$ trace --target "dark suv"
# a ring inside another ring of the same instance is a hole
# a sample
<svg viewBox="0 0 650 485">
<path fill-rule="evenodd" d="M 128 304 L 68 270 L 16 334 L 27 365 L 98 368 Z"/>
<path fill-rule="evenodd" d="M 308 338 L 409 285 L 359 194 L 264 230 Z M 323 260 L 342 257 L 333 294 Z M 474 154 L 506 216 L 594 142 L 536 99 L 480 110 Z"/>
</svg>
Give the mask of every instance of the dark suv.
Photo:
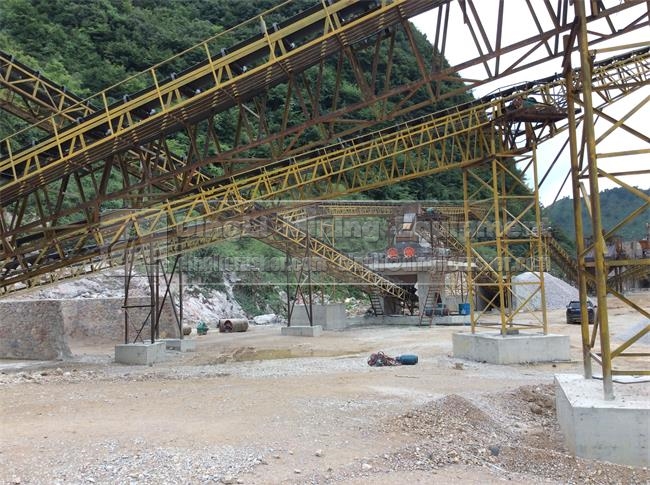
<svg viewBox="0 0 650 485">
<path fill-rule="evenodd" d="M 571 302 L 567 305 L 566 314 L 566 320 L 567 324 L 571 324 L 575 323 L 580 324 L 581 320 L 580 301 L 576 300 Z M 588 318 L 589 324 L 593 324 L 595 319 L 595 308 L 591 301 L 587 300 L 587 306 Z"/>
</svg>

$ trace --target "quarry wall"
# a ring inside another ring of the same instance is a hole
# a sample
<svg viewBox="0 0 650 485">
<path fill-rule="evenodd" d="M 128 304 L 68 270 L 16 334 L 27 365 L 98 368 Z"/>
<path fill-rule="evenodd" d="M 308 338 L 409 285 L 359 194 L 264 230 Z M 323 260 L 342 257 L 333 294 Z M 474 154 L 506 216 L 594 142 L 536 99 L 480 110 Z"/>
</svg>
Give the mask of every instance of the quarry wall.
<svg viewBox="0 0 650 485">
<path fill-rule="evenodd" d="M 124 311 L 122 298 L 76 298 L 72 299 L 0 300 L 0 358 L 50 360 L 64 359 L 71 356 L 68 340 L 80 340 L 93 342 L 124 343 Z M 129 341 L 133 341 L 146 318 L 149 312 L 149 298 L 132 298 L 129 305 L 141 305 L 141 308 L 129 308 Z M 178 338 L 179 334 L 171 304 L 167 301 L 160 318 L 160 338 Z M 141 338 L 146 341 L 151 337 L 148 322 L 141 334 Z"/>
</svg>

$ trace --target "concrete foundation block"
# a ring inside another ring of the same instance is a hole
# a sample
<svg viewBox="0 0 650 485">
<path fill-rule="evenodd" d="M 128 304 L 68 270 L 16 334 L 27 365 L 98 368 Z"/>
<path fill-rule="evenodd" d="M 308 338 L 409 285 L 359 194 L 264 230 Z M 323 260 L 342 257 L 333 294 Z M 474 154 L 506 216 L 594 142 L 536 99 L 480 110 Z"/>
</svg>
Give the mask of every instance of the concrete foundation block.
<svg viewBox="0 0 650 485">
<path fill-rule="evenodd" d="M 586 379 L 580 374 L 555 375 L 556 405 L 558 420 L 568 448 L 575 456 L 640 467 L 650 467 L 650 399 L 650 383 L 614 384 L 614 400 L 604 400 L 603 381 L 593 379 Z"/>
<path fill-rule="evenodd" d="M 447 316 L 434 316 L 432 323 L 435 325 L 448 326 L 467 326 L 471 325 L 470 316 L 468 315 L 449 315 Z M 429 322 L 431 317 L 426 317 L 424 321 Z"/>
<path fill-rule="evenodd" d="M 133 365 L 147 365 L 163 361 L 165 356 L 166 344 L 162 341 L 158 341 L 154 343 L 140 343 L 120 344 L 115 346 L 115 362 L 118 363 Z"/>
<path fill-rule="evenodd" d="M 293 336 L 314 337 L 320 336 L 322 333 L 322 326 L 318 325 L 310 326 L 293 326 L 288 327 L 281 327 L 281 335 Z"/>
<path fill-rule="evenodd" d="M 312 309 L 313 321 L 319 323 L 325 330 L 341 330 L 347 328 L 348 324 L 344 304 L 313 304 Z M 309 320 L 307 316 L 307 312 L 305 306 L 295 306 L 292 316 L 292 326 L 296 325 L 301 326 L 309 326 Z"/>
<path fill-rule="evenodd" d="M 538 362 L 565 361 L 570 360 L 570 340 L 568 336 L 560 335 L 523 334 L 503 336 L 499 333 L 479 333 L 459 332 L 453 334 L 453 357 L 496 364 L 512 364 Z"/>
<path fill-rule="evenodd" d="M 167 350 L 171 350 L 183 352 L 191 352 L 196 351 L 196 341 L 191 339 L 176 339 L 171 338 L 167 339 L 161 339 L 160 341 L 164 342 Z"/>
</svg>

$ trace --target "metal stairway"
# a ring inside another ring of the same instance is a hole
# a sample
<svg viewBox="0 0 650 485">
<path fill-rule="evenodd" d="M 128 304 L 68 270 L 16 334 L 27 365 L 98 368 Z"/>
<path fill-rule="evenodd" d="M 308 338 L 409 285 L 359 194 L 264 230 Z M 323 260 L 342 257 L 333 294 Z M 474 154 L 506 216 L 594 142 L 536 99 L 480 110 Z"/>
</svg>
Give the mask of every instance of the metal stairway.
<svg viewBox="0 0 650 485">
<path fill-rule="evenodd" d="M 373 291 L 368 293 L 368 295 L 370 300 L 371 308 L 375 316 L 383 316 L 384 314 L 383 304 L 381 295 L 377 292 Z"/>
</svg>

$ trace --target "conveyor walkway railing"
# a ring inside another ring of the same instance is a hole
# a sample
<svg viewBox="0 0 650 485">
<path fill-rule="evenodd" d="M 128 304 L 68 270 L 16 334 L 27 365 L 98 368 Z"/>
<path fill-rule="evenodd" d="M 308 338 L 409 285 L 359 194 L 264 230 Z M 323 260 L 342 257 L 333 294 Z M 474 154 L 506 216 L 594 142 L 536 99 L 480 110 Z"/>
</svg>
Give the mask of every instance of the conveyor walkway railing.
<svg viewBox="0 0 650 485">
<path fill-rule="evenodd" d="M 0 189 L 0 203 L 5 204 L 33 190 L 35 181 L 41 184 L 54 181 L 84 165 L 135 145 L 143 145 L 160 135 L 181 129 L 183 125 L 227 108 L 286 79 L 293 72 L 299 72 L 348 45 L 359 41 L 403 20 L 432 8 L 431 0 L 395 0 L 385 4 L 339 0 L 312 9 L 284 22 L 275 30 L 264 23 L 264 17 L 260 16 L 263 33 L 220 53 L 211 52 L 207 41 L 202 45 L 206 53 L 206 60 L 178 75 L 162 76 L 161 65 L 149 69 L 151 87 L 131 95 L 124 95 L 119 102 L 112 102 L 109 89 L 99 94 L 99 111 L 79 120 L 79 124 L 56 130 L 53 120 L 53 136 L 31 147 L 22 150 L 15 145 L 16 136 L 3 140 L 5 156 L 0 162 L 0 173 L 7 179 Z"/>
<path fill-rule="evenodd" d="M 421 176 L 479 164 L 493 156 L 506 157 L 524 153 L 567 128 L 559 122 L 530 123 L 524 131 L 517 123 L 503 121 L 509 102 L 520 95 L 533 95 L 550 103 L 560 99 L 552 93 L 565 90 L 563 76 L 557 76 L 552 79 L 526 84 L 525 88 L 504 97 L 493 95 L 463 107 L 458 107 L 339 144 L 330 147 L 326 150 L 292 158 L 215 182 L 196 191 L 167 201 L 158 207 L 124 212 L 104 213 L 100 220 L 74 225 L 52 225 L 63 213 L 22 228 L 2 231 L 3 258 L 7 269 L 3 283 L 6 287 L 65 266 L 95 260 L 128 245 L 146 243 L 158 237 L 172 238 L 184 228 L 205 220 L 245 218 L 254 203 L 281 199 L 304 200 L 333 198 Z M 629 88 L 640 87 L 649 82 L 648 50 L 594 67 L 594 84 L 600 86 L 613 83 L 624 87 L 626 79 L 634 79 Z M 71 215 L 90 206 L 93 201 L 85 201 L 65 215 Z M 47 231 L 40 232 L 39 226 L 43 223 L 50 224 Z M 27 239 L 21 240 L 31 228 L 34 232 Z"/>
</svg>

